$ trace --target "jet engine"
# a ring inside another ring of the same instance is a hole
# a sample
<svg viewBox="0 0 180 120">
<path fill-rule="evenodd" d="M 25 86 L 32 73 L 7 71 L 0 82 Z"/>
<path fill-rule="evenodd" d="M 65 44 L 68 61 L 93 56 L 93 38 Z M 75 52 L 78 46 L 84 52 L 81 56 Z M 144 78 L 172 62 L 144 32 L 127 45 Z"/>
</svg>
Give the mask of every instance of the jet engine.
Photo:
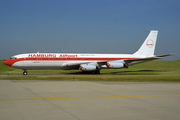
<svg viewBox="0 0 180 120">
<path fill-rule="evenodd" d="M 107 68 L 116 69 L 124 68 L 128 68 L 128 65 L 124 63 L 112 62 L 107 62 Z"/>
<path fill-rule="evenodd" d="M 83 71 L 99 71 L 100 69 L 100 67 L 98 66 L 86 64 L 81 64 L 79 69 Z"/>
</svg>

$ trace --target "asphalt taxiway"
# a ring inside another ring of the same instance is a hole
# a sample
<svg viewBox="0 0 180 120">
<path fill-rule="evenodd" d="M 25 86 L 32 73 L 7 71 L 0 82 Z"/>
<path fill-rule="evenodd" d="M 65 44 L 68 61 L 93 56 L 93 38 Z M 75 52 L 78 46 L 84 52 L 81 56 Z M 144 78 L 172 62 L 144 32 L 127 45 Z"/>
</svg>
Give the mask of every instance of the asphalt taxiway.
<svg viewBox="0 0 180 120">
<path fill-rule="evenodd" d="M 57 81 L 15 80 L 0 80 L 0 119 L 3 120 L 51 120 L 49 119 L 58 120 L 114 120 L 125 119 L 132 120 L 136 119 L 141 120 L 147 119 L 145 120 L 170 120 L 168 119 L 179 120 L 180 118 L 180 103 L 179 105 L 180 97 L 180 83 L 168 83 L 134 82 L 97 82 L 75 81 Z"/>
</svg>

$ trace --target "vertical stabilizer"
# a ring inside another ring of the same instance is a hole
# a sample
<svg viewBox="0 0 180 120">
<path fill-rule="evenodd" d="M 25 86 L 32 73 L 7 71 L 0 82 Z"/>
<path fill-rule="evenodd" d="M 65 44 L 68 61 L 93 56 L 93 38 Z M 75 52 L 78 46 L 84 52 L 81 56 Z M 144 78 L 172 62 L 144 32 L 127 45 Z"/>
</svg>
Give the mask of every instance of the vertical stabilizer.
<svg viewBox="0 0 180 120">
<path fill-rule="evenodd" d="M 150 32 L 148 36 L 145 40 L 143 44 L 141 46 L 138 51 L 133 54 L 134 55 L 143 55 L 147 57 L 150 57 L 154 55 L 155 48 L 156 44 L 157 34 L 158 36 L 158 31 L 157 30 L 154 30 L 150 31 Z"/>
</svg>

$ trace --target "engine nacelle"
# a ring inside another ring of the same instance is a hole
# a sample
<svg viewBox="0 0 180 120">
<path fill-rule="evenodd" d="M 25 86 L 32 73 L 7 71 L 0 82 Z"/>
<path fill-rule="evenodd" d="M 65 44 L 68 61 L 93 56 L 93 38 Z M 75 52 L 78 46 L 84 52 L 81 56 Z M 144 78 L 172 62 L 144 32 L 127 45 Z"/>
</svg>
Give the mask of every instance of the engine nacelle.
<svg viewBox="0 0 180 120">
<path fill-rule="evenodd" d="M 120 63 L 112 62 L 107 62 L 107 68 L 116 69 L 124 68 L 128 68 L 128 65 L 124 63 Z"/>
<path fill-rule="evenodd" d="M 83 71 L 96 71 L 100 70 L 100 67 L 98 66 L 85 64 L 81 64 L 79 69 Z"/>
</svg>

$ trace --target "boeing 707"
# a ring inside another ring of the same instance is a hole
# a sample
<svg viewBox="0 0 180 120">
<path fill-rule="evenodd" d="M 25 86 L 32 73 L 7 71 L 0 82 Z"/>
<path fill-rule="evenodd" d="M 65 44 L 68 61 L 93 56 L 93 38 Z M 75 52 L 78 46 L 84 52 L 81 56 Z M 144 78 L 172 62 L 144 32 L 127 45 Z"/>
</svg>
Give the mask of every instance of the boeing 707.
<svg viewBox="0 0 180 120">
<path fill-rule="evenodd" d="M 99 74 L 101 69 L 115 69 L 128 68 L 128 66 L 153 60 L 162 58 L 166 56 L 170 56 L 171 54 L 156 56 L 154 54 L 156 43 L 158 32 L 159 31 L 153 30 L 152 30 L 147 37 L 139 49 L 133 54 L 93 54 L 77 53 L 79 54 L 71 53 L 33 53 L 21 54 L 13 56 L 9 59 L 5 61 L 4 62 L 5 65 L 15 68 L 21 69 L 24 71 L 22 75 L 27 75 L 27 70 L 40 69 L 52 69 L 73 70 L 82 70 L 82 72 L 89 72 Z"/>
</svg>

